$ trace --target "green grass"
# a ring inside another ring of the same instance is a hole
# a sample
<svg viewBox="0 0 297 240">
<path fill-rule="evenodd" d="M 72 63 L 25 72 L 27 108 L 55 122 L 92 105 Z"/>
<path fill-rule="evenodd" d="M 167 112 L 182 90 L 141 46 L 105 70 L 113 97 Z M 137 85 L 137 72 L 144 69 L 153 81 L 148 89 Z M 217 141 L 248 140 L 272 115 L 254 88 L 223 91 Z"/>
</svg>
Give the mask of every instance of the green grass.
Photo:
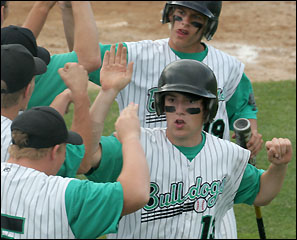
<svg viewBox="0 0 297 240">
<path fill-rule="evenodd" d="M 282 81 L 278 82 L 253 83 L 253 87 L 257 105 L 259 110 L 258 115 L 258 130 L 263 136 L 264 143 L 274 137 L 290 138 L 293 146 L 293 156 L 292 160 L 289 164 L 286 178 L 281 191 L 277 197 L 267 206 L 261 208 L 262 215 L 267 239 L 296 239 L 296 81 Z M 254 209 L 255 207 L 241 204 L 234 207 L 237 221 L 238 231 L 238 238 L 243 239 L 252 239 L 259 238 Z M 267 169 L 269 162 L 267 161 L 265 145 L 257 156 L 256 166 L 263 169 Z"/>
<path fill-rule="evenodd" d="M 253 83 L 253 87 L 257 106 L 259 110 L 258 115 L 258 130 L 263 136 L 264 143 L 274 137 L 285 137 L 291 140 L 293 147 L 293 158 L 289 165 L 287 175 L 282 189 L 278 196 L 272 201 L 270 205 L 261 208 L 267 239 L 296 239 L 296 81 L 282 81 L 278 82 Z M 253 206 L 240 204 L 234 207 L 237 221 L 238 239 L 259 239 L 254 209 Z M 118 115 L 118 107 L 115 101 L 106 119 L 103 135 L 110 135 L 114 130 L 114 123 Z M 266 156 L 265 145 L 258 155 L 256 164 L 258 168 L 267 169 L 269 163 Z M 72 105 L 70 111 L 65 118 L 68 126 L 70 127 L 73 110 Z M 88 93 L 92 102 L 97 95 L 98 91 L 93 90 Z"/>
</svg>

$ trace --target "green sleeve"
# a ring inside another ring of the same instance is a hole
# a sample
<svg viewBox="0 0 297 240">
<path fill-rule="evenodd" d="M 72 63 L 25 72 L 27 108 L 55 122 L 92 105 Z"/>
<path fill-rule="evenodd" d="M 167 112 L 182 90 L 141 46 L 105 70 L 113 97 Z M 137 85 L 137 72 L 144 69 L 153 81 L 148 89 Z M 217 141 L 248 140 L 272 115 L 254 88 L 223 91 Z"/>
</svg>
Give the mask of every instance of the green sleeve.
<svg viewBox="0 0 297 240">
<path fill-rule="evenodd" d="M 98 85 L 100 85 L 100 73 L 101 67 L 89 74 L 89 80 Z M 111 47 L 111 44 L 103 44 L 99 43 L 101 54 L 101 60 L 103 64 L 103 59 L 106 51 L 108 50 L 109 51 Z M 123 43 L 123 46 L 127 47 L 127 44 L 125 43 Z M 117 42 L 116 46 L 116 50 L 117 50 L 118 44 Z M 127 55 L 127 62 L 128 60 L 128 53 Z"/>
<path fill-rule="evenodd" d="M 57 174 L 58 176 L 67 177 L 73 177 L 73 179 L 76 175 L 80 165 L 85 153 L 85 149 L 84 145 L 78 145 L 66 144 L 66 151 L 65 160 L 63 164 Z"/>
<path fill-rule="evenodd" d="M 122 146 L 121 144 L 116 137 L 112 136 L 105 137 L 103 136 L 102 135 L 100 143 L 102 148 L 102 154 L 100 164 L 98 168 L 96 169 L 92 169 L 86 174 L 85 174 L 88 179 L 95 182 L 115 182 L 117 179 L 121 171 L 123 163 L 122 156 Z"/>
<path fill-rule="evenodd" d="M 86 180 L 71 180 L 66 189 L 65 198 L 66 211 L 70 227 L 76 238 L 81 239 L 94 239 L 109 233 L 116 233 L 119 220 L 120 220 L 121 214 L 123 207 L 123 190 L 120 182 L 112 183 L 96 183 Z"/>
<path fill-rule="evenodd" d="M 35 106 L 49 106 L 57 95 L 59 94 L 67 88 L 64 82 L 61 78 L 58 72 L 58 68 L 63 68 L 66 63 L 71 62 L 78 62 L 77 56 L 74 51 L 70 53 L 61 54 L 57 54 L 52 56 L 49 64 L 45 73 L 41 75 L 37 75 L 35 78 L 35 87 L 29 102 L 28 105 L 28 109 L 29 109 Z"/>
<path fill-rule="evenodd" d="M 260 178 L 264 171 L 265 170 L 259 169 L 250 164 L 247 164 L 245 171 L 238 190 L 234 200 L 234 204 L 245 203 L 249 205 L 252 205 L 259 191 L 260 187 Z"/>
<path fill-rule="evenodd" d="M 238 85 L 233 95 L 230 99 L 226 104 L 227 111 L 229 122 L 230 130 L 233 130 L 233 122 L 239 118 L 256 119 L 257 119 L 257 115 L 258 109 L 257 109 L 254 97 L 253 89 L 250 81 L 244 73 L 239 84 Z"/>
</svg>

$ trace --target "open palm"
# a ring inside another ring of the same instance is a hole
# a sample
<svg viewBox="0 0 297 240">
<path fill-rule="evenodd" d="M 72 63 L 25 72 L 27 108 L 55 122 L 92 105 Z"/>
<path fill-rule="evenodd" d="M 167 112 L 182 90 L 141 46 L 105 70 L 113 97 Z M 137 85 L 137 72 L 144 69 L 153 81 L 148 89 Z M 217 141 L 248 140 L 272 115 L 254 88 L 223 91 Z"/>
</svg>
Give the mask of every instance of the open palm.
<svg viewBox="0 0 297 240">
<path fill-rule="evenodd" d="M 117 53 L 115 55 L 115 45 L 112 45 L 110 51 L 106 51 L 104 56 L 102 68 L 100 74 L 100 80 L 101 86 L 103 90 L 115 89 L 115 90 L 119 91 L 125 87 L 131 80 L 133 69 L 133 62 L 131 62 L 127 65 L 126 54 L 127 56 L 127 50 L 121 42 L 118 47 Z"/>
</svg>

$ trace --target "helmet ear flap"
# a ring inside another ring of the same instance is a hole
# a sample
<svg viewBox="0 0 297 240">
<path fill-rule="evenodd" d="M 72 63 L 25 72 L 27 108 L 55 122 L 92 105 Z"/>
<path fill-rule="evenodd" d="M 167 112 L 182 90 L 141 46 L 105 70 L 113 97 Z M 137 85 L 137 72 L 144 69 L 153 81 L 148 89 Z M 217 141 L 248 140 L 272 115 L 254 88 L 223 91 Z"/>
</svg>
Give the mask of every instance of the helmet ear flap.
<svg viewBox="0 0 297 240">
<path fill-rule="evenodd" d="M 213 36 L 217 29 L 218 25 L 218 21 L 217 20 L 213 20 L 208 22 L 208 27 L 207 25 L 206 31 L 204 35 L 207 41 L 211 40 Z"/>
<path fill-rule="evenodd" d="M 162 115 L 164 112 L 164 93 L 155 92 L 154 95 L 154 103 L 156 112 L 158 116 Z"/>
<path fill-rule="evenodd" d="M 218 100 L 217 98 L 215 99 L 210 99 L 209 105 L 208 108 L 209 112 L 208 115 L 207 122 L 210 122 L 208 123 L 212 122 L 216 115 L 218 107 Z"/>
</svg>

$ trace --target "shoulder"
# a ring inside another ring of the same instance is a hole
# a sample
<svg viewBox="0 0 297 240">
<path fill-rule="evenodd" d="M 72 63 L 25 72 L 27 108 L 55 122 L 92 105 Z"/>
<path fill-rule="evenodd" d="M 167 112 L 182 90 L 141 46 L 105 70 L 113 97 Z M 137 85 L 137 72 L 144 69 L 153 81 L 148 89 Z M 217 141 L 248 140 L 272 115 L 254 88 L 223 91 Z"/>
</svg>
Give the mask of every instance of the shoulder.
<svg viewBox="0 0 297 240">
<path fill-rule="evenodd" d="M 5 135 L 11 135 L 11 131 L 10 127 L 12 123 L 12 121 L 8 118 L 4 116 L 1 115 L 1 138 L 3 137 L 3 133 Z"/>
</svg>

